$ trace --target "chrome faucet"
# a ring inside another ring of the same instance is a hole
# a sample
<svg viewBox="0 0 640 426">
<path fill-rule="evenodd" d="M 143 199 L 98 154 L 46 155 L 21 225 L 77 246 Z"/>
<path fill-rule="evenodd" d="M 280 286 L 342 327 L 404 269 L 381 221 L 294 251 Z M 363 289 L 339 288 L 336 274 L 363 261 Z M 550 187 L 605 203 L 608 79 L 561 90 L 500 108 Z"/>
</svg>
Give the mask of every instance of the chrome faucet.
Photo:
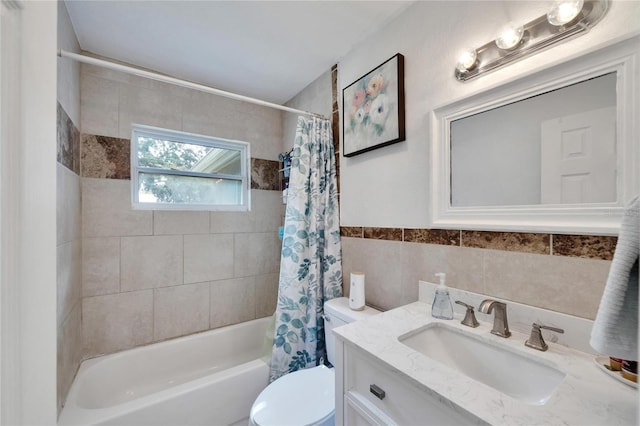
<svg viewBox="0 0 640 426">
<path fill-rule="evenodd" d="M 511 334 L 508 327 L 506 304 L 492 299 L 485 299 L 480 305 L 478 310 L 483 313 L 489 314 L 495 310 L 493 327 L 491 333 L 507 339 Z"/>
<path fill-rule="evenodd" d="M 544 351 L 548 350 L 548 346 L 544 340 L 541 331 L 543 329 L 549 330 L 558 333 L 564 333 L 563 329 L 533 323 L 531 332 L 530 337 L 525 343 L 526 346 L 537 350 Z"/>
</svg>

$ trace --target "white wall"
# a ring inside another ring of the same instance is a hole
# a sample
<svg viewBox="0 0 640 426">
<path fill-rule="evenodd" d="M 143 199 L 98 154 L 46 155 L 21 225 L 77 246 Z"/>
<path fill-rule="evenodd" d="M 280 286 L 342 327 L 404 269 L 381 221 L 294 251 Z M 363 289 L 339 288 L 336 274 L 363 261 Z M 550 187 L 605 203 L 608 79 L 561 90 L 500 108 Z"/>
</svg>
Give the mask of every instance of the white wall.
<svg viewBox="0 0 640 426">
<path fill-rule="evenodd" d="M 331 82 L 332 74 L 331 70 L 328 70 L 307 86 L 300 92 L 286 103 L 287 106 L 305 111 L 314 112 L 325 116 L 330 119 L 332 111 L 332 91 Z M 283 151 L 287 151 L 293 148 L 297 124 L 298 114 L 290 113 L 283 113 Z"/>
<path fill-rule="evenodd" d="M 429 149 L 429 112 L 439 106 L 549 66 L 590 50 L 597 46 L 640 32 L 640 1 L 614 1 L 604 19 L 587 34 L 467 83 L 460 83 L 452 76 L 459 51 L 468 46 L 479 46 L 494 38 L 500 27 L 510 20 L 526 22 L 545 13 L 549 2 L 430 1 L 416 3 L 385 28 L 369 38 L 339 62 L 339 92 L 362 75 L 398 52 L 405 56 L 406 130 L 406 141 L 350 158 L 341 157 L 341 225 L 349 226 L 428 227 Z"/>
<path fill-rule="evenodd" d="M 79 85 L 80 79 L 80 67 L 78 62 L 67 59 L 57 59 L 58 82 L 57 87 L 57 98 L 60 103 L 76 126 L 80 127 L 80 101 L 79 97 L 80 89 Z M 57 2 L 58 4 L 58 48 L 64 50 L 79 53 L 80 47 L 68 13 L 65 2 L 61 0 Z"/>
<path fill-rule="evenodd" d="M 53 2 L 24 2 L 22 13 L 22 35 L 21 52 L 22 82 L 20 176 L 20 228 L 21 242 L 19 247 L 21 335 L 21 375 L 22 389 L 15 390 L 22 393 L 21 424 L 34 425 L 56 424 L 56 151 L 56 60 L 57 4 Z"/>
</svg>

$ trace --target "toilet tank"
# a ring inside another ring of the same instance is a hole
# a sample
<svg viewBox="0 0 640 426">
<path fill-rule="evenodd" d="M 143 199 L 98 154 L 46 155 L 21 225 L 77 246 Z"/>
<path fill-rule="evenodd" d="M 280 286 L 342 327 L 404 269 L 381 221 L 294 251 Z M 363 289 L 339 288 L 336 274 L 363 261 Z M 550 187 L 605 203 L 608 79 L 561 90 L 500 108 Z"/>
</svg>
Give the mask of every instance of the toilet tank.
<svg viewBox="0 0 640 426">
<path fill-rule="evenodd" d="M 332 364 L 334 363 L 335 345 L 335 339 L 332 330 L 337 327 L 362 319 L 365 319 L 381 312 L 371 307 L 365 306 L 363 310 L 357 311 L 350 309 L 349 304 L 349 299 L 345 297 L 340 297 L 325 302 L 324 307 L 324 311 L 325 319 L 324 323 L 327 354 L 328 361 Z"/>
</svg>

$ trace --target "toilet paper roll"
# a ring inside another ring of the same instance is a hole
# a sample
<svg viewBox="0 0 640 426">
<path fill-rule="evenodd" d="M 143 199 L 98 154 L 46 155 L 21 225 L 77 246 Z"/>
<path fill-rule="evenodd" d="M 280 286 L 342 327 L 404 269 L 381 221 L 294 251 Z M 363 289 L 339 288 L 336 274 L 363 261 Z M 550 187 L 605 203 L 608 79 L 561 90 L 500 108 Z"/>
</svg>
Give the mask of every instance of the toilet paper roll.
<svg viewBox="0 0 640 426">
<path fill-rule="evenodd" d="M 353 310 L 359 311 L 364 309 L 365 303 L 365 277 L 364 273 L 360 272 L 353 272 L 350 276 L 350 286 L 349 307 Z"/>
</svg>

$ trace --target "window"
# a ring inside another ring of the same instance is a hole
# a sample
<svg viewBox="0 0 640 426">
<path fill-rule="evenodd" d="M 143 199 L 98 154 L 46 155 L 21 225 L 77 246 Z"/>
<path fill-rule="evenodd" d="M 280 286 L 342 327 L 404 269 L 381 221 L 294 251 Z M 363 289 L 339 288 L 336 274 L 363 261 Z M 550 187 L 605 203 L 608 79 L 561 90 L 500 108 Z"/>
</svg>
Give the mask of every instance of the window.
<svg viewBox="0 0 640 426">
<path fill-rule="evenodd" d="M 248 175 L 250 156 L 248 143 L 205 136 L 139 125 L 133 125 L 131 144 L 132 198 L 134 208 L 141 209 L 170 210 L 250 210 L 249 189 L 250 182 Z"/>
</svg>

